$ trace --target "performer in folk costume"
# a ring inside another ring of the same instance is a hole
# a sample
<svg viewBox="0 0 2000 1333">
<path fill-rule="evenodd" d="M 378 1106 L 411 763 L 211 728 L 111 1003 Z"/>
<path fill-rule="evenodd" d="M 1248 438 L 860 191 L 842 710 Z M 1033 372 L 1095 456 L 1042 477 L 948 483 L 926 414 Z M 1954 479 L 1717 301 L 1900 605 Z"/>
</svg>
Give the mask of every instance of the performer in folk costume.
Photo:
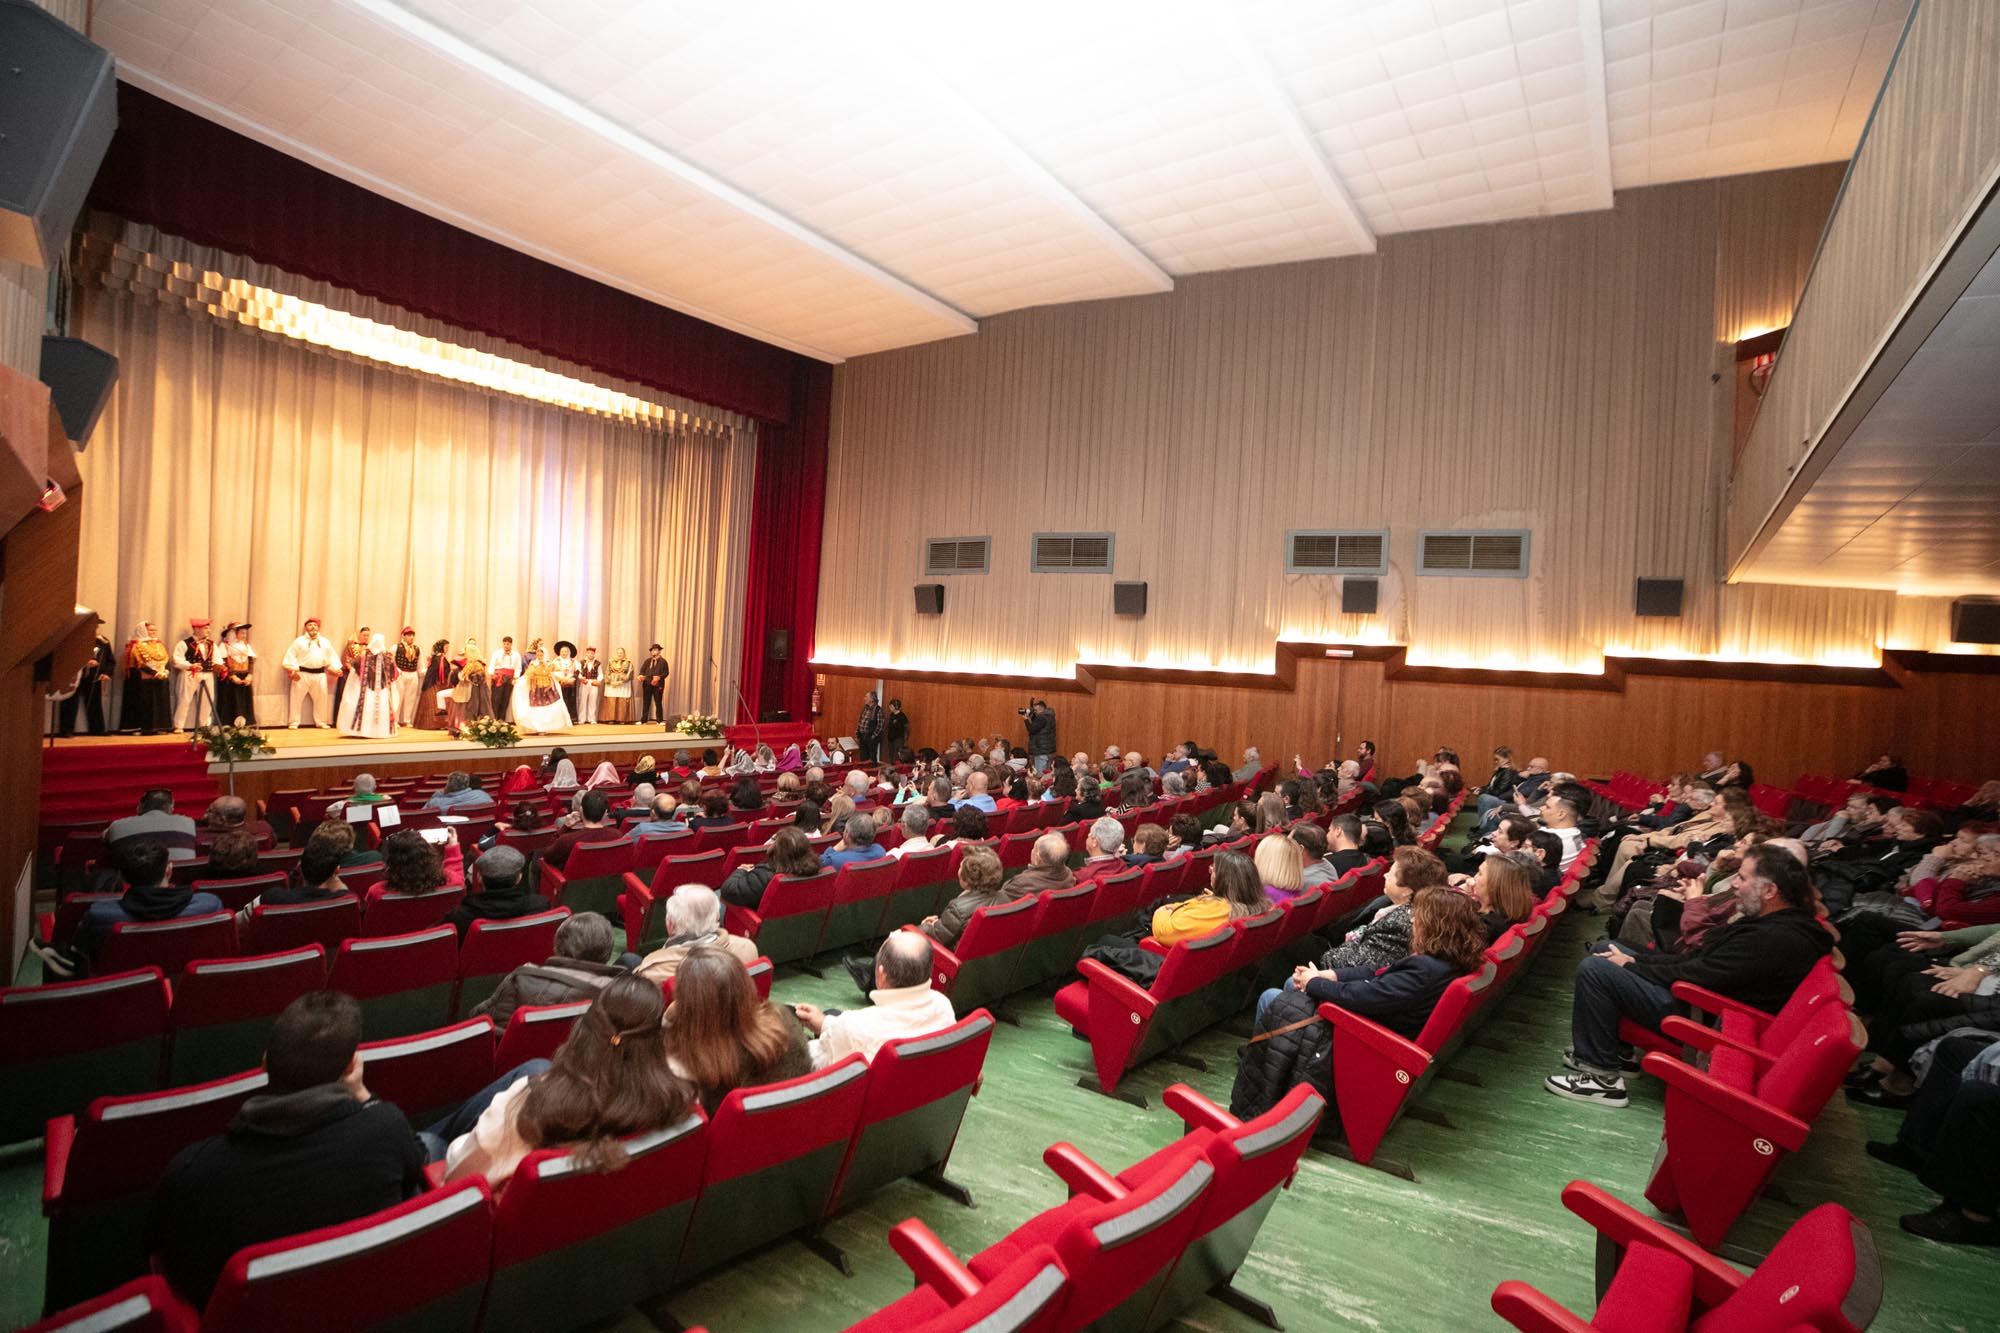
<svg viewBox="0 0 2000 1333">
<path fill-rule="evenodd" d="M 467 638 L 461 655 L 455 664 L 454 681 L 447 710 L 447 729 L 456 736 L 469 721 L 493 716 L 487 663 L 475 639 Z"/>
<path fill-rule="evenodd" d="M 231 724 L 239 719 L 248 725 L 256 725 L 253 682 L 256 653 L 249 641 L 250 622 L 228 624 L 223 630 L 217 656 L 217 716 L 222 723 Z"/>
<path fill-rule="evenodd" d="M 563 700 L 554 663 L 539 655 L 525 670 L 516 684 L 513 705 L 514 721 L 524 729 L 536 735 L 566 731 L 571 723 L 571 717 Z"/>
<path fill-rule="evenodd" d="M 513 637 L 507 636 L 501 640 L 501 649 L 488 660 L 491 693 L 496 717 L 506 720 L 510 712 L 514 684 L 523 667 L 522 655 L 515 650 Z"/>
<path fill-rule="evenodd" d="M 634 669 L 625 649 L 616 648 L 605 668 L 603 690 L 599 720 L 606 723 L 630 723 L 634 716 L 632 705 L 632 684 Z"/>
<path fill-rule="evenodd" d="M 341 672 L 334 682 L 332 697 L 332 717 L 337 719 L 343 716 L 342 708 L 343 692 L 349 678 L 366 652 L 371 635 L 370 627 L 363 625 L 342 645 L 340 661 Z"/>
<path fill-rule="evenodd" d="M 403 726 L 414 725 L 422 690 L 424 671 L 424 656 L 413 627 L 405 626 L 392 652 L 396 675 L 394 685 L 396 723 Z"/>
<path fill-rule="evenodd" d="M 654 643 L 650 648 L 648 657 L 641 662 L 638 673 L 642 689 L 642 703 L 639 720 L 642 724 L 648 721 L 664 723 L 664 692 L 670 669 L 667 660 L 662 654 L 660 644 Z"/>
<path fill-rule="evenodd" d="M 160 734 L 172 729 L 172 709 L 170 695 L 171 660 L 167 646 L 159 637 L 153 622 L 147 621 L 140 624 L 133 638 L 126 646 L 124 659 L 126 676 L 120 722 L 121 730 L 136 730 L 146 734 Z"/>
<path fill-rule="evenodd" d="M 289 700 L 289 727 L 295 729 L 302 724 L 305 703 L 312 704 L 312 725 L 330 727 L 335 724 L 328 693 L 328 675 L 338 678 L 342 670 L 335 645 L 321 634 L 321 623 L 317 617 L 308 617 L 302 627 L 302 633 L 292 642 L 283 659 L 283 666 L 290 681 Z"/>
<path fill-rule="evenodd" d="M 213 725 L 217 719 L 216 696 L 216 644 L 209 634 L 212 621 L 204 616 L 190 619 L 191 633 L 175 643 L 172 653 L 175 702 L 174 707 L 174 729 L 192 731 L 195 727 Z"/>
<path fill-rule="evenodd" d="M 397 666 L 383 635 L 372 634 L 366 648 L 346 677 L 340 721 L 343 734 L 370 739 L 386 739 L 394 734 L 397 716 Z"/>
<path fill-rule="evenodd" d="M 555 657 L 551 664 L 556 682 L 561 692 L 564 704 L 569 715 L 573 720 L 578 714 L 577 688 L 578 666 L 576 658 L 576 646 L 568 640 L 561 640 L 554 645 Z"/>
<path fill-rule="evenodd" d="M 577 667 L 578 679 L 576 690 L 578 705 L 576 721 L 583 724 L 596 724 L 599 719 L 599 702 L 601 695 L 603 676 L 603 664 L 597 657 L 595 646 L 586 646 Z"/>
<path fill-rule="evenodd" d="M 437 730 L 445 728 L 448 699 L 453 686 L 454 668 L 447 639 L 439 639 L 432 645 L 419 689 L 415 718 L 412 725 L 425 729 Z"/>
<path fill-rule="evenodd" d="M 91 654 L 79 671 L 73 688 L 60 702 L 58 708 L 58 734 L 67 737 L 75 735 L 77 709 L 81 706 L 85 713 L 88 734 L 103 735 L 106 729 L 105 696 L 107 684 L 115 674 L 117 656 L 109 641 L 100 633 L 95 639 Z"/>
</svg>

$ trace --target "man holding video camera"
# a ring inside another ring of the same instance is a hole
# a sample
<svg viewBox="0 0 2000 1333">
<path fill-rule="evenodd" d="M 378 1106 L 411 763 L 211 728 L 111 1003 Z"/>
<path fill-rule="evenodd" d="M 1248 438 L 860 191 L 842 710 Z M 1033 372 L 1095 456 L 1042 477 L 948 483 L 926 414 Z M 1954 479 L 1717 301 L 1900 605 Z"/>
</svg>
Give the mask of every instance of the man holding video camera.
<svg viewBox="0 0 2000 1333">
<path fill-rule="evenodd" d="M 1031 766 L 1038 773 L 1047 771 L 1057 750 L 1057 717 L 1043 699 L 1032 699 L 1028 707 L 1016 711 L 1025 721 L 1028 750 Z"/>
</svg>

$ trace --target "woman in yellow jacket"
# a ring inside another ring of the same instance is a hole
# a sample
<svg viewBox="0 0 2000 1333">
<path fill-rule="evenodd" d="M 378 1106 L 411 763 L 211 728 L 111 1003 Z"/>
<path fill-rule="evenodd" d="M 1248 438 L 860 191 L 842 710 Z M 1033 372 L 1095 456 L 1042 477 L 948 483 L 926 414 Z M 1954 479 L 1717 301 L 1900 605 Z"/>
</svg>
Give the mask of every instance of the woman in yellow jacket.
<svg viewBox="0 0 2000 1333">
<path fill-rule="evenodd" d="M 1239 918 L 1257 915 L 1272 908 L 1252 859 L 1239 853 L 1224 851 L 1215 856 L 1210 883 L 1199 895 L 1158 908 L 1152 916 L 1151 933 L 1160 943 L 1169 945 L 1205 936 Z"/>
</svg>

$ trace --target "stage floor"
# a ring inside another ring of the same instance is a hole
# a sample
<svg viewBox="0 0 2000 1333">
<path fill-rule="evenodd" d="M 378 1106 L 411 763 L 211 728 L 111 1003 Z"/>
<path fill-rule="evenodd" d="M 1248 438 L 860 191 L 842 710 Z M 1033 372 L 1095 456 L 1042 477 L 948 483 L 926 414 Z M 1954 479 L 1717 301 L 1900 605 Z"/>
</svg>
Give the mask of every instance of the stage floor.
<svg viewBox="0 0 2000 1333">
<path fill-rule="evenodd" d="M 390 739 L 378 740 L 349 737 L 327 728 L 274 728 L 264 732 L 276 754 L 258 758 L 239 768 L 270 770 L 325 767 L 372 760 L 397 763 L 446 762 L 477 757 L 538 760 L 559 745 L 577 757 L 620 751 L 654 751 L 664 764 L 674 749 L 721 748 L 724 740 L 666 731 L 656 725 L 578 724 L 562 732 L 538 736 L 525 733 L 515 746 L 489 747 L 454 739 L 441 730 L 401 729 Z M 49 748 L 64 749 L 109 746 L 186 747 L 191 743 L 185 734 L 155 736 L 84 736 L 54 739 Z M 210 773 L 224 774 L 226 765 L 209 763 Z"/>
</svg>

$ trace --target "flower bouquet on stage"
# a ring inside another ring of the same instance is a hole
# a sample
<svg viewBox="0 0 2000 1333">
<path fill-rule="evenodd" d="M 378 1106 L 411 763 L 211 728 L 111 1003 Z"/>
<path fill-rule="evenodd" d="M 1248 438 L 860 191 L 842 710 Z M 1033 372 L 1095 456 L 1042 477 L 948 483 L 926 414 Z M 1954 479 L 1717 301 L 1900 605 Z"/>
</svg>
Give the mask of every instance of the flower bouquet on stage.
<svg viewBox="0 0 2000 1333">
<path fill-rule="evenodd" d="M 489 716 L 476 719 L 466 724 L 460 732 L 460 738 L 490 748 L 499 748 L 514 745 L 520 741 L 520 731 L 510 722 Z"/>
<path fill-rule="evenodd" d="M 546 658 L 539 657 L 515 680 L 512 716 L 529 732 L 540 735 L 569 730 L 572 720 L 554 672 Z"/>
<path fill-rule="evenodd" d="M 690 714 L 676 720 L 672 729 L 688 735 L 700 738 L 719 738 L 725 734 L 720 719 L 712 715 Z"/>
<path fill-rule="evenodd" d="M 239 717 L 231 724 L 197 729 L 191 735 L 191 743 L 206 750 L 211 762 L 224 762 L 227 766 L 229 795 L 234 795 L 234 772 L 237 764 L 256 756 L 276 754 L 265 735 Z"/>
</svg>

